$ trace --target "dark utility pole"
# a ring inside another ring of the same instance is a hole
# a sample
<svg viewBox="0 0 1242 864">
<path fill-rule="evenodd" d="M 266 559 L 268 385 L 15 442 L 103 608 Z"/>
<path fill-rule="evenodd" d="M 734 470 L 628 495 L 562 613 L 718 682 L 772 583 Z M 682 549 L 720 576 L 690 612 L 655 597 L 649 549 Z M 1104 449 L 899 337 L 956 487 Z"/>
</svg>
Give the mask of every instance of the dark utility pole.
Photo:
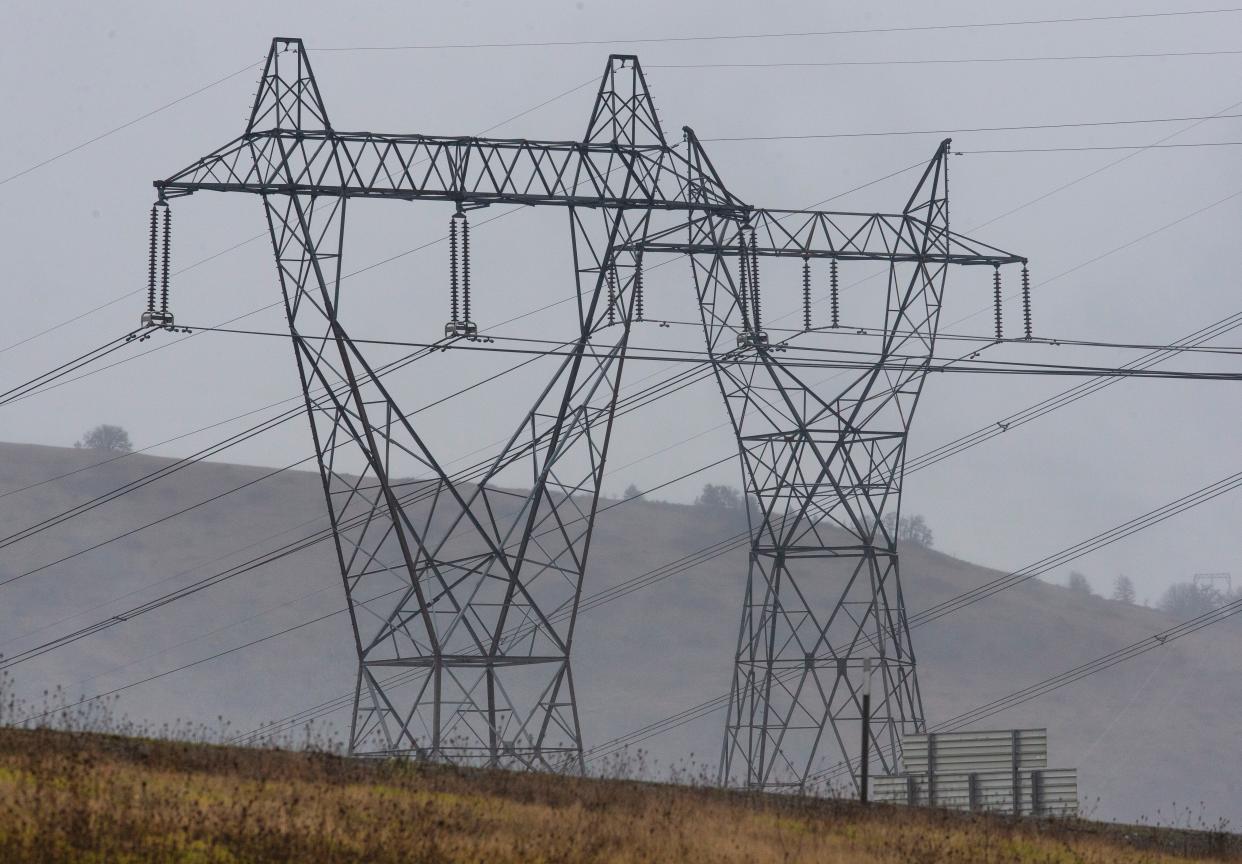
<svg viewBox="0 0 1242 864">
<path fill-rule="evenodd" d="M 871 678 L 872 664 L 870 658 L 864 658 L 864 665 L 862 705 L 862 721 L 861 725 L 862 733 L 860 775 L 860 801 L 865 805 L 868 801 L 870 728 Z"/>
</svg>

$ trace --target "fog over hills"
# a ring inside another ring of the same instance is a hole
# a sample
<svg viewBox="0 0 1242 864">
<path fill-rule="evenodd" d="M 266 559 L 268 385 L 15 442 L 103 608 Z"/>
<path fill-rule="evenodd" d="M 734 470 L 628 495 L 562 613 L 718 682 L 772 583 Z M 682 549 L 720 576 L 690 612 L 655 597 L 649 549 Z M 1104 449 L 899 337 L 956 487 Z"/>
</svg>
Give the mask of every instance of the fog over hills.
<svg viewBox="0 0 1242 864">
<path fill-rule="evenodd" d="M 124 692 L 120 709 L 134 718 L 161 722 L 178 718 L 246 730 L 347 693 L 353 687 L 354 657 L 348 618 L 338 613 L 345 601 L 330 544 L 320 544 L 14 668 L 17 689 L 36 700 L 44 689 L 90 694 L 110 690 L 322 616 L 323 620 Z M 321 485 L 314 472 L 285 471 L 157 525 L 79 555 L 75 553 L 271 473 L 271 469 L 202 462 L 0 551 L 0 580 L 19 578 L 3 587 L 0 650 L 8 656 L 327 527 Z M 1236 668 L 1242 647 L 1242 623 L 1231 620 L 985 721 L 988 727 L 1049 726 L 1053 765 L 1078 767 L 1086 812 L 1105 819 L 1169 818 L 1189 804 L 1196 819 L 1242 821 L 1235 764 L 1238 706 L 1222 683 Z M 588 748 L 719 695 L 728 689 L 746 566 L 745 550 L 735 550 L 582 613 L 575 638 L 574 666 L 582 726 Z M 927 718 L 933 724 L 1166 629 L 1178 622 L 1157 610 L 1089 596 L 1033 580 L 913 631 Z M 585 593 L 590 595 L 737 534 L 745 526 L 742 513 L 640 499 L 606 511 L 598 519 Z M 94 468 L 105 455 L 95 451 L 3 443 L 0 452 L 0 534 L 4 537 L 172 462 L 135 454 Z M 903 550 L 903 578 L 911 614 L 1002 574 L 913 545 Z M 722 736 L 723 712 L 717 712 L 640 744 L 660 769 L 691 760 L 715 766 Z M 349 722 L 345 711 L 326 718 L 340 728 Z M 56 566 L 22 575 L 62 557 Z"/>
</svg>

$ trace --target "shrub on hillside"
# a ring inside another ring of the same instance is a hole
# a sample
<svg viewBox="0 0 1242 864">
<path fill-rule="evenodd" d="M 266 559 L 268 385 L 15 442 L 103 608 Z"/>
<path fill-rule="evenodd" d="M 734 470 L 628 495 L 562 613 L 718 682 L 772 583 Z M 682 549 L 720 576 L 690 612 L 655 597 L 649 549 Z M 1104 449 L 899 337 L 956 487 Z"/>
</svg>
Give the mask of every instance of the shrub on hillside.
<svg viewBox="0 0 1242 864">
<path fill-rule="evenodd" d="M 128 432 L 122 427 L 109 424 L 100 424 L 86 432 L 81 440 L 74 447 L 118 453 L 128 453 L 134 451 Z"/>
<path fill-rule="evenodd" d="M 1134 604 L 1136 595 L 1133 583 L 1126 575 L 1120 575 L 1115 579 L 1113 590 L 1112 599 L 1123 603 Z"/>
<path fill-rule="evenodd" d="M 1094 592 L 1089 581 L 1085 575 L 1078 571 L 1071 571 L 1068 576 L 1067 587 L 1076 593 L 1086 596 L 1092 596 Z"/>
<path fill-rule="evenodd" d="M 1159 601 L 1159 608 L 1181 620 L 1191 619 L 1207 613 L 1239 597 L 1236 595 L 1230 595 L 1210 586 L 1184 582 L 1174 584 L 1167 589 Z"/>
<path fill-rule="evenodd" d="M 742 506 L 742 498 L 740 493 L 736 488 L 722 484 L 718 485 L 709 483 L 704 486 L 702 491 L 695 502 L 696 505 L 707 509 L 732 512 L 740 510 Z"/>
<path fill-rule="evenodd" d="M 890 513 L 884 517 L 884 523 L 891 536 L 895 531 L 897 542 L 908 543 L 930 549 L 934 546 L 934 535 L 921 513 L 908 517 L 902 517 L 898 520 L 895 513 Z"/>
</svg>

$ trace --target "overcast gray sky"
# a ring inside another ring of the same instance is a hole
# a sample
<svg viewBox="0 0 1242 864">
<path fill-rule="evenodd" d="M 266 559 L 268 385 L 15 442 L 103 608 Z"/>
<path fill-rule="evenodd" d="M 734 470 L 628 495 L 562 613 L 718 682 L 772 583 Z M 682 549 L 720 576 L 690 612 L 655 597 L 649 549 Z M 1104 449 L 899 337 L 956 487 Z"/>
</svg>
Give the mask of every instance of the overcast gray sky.
<svg viewBox="0 0 1242 864">
<path fill-rule="evenodd" d="M 1225 51 L 1235 49 L 1239 14 L 1005 28 L 642 44 L 619 41 L 648 37 L 873 28 L 1174 9 L 1176 4 L 1040 3 L 875 4 L 668 2 L 68 4 L 10 2 L 0 14 L 0 110 L 5 118 L 0 177 L 8 176 L 242 69 L 246 70 L 146 119 L 0 186 L 0 226 L 8 287 L 0 329 L 0 383 L 17 383 L 135 326 L 142 306 L 138 295 L 15 348 L 7 347 L 144 285 L 150 181 L 169 174 L 242 132 L 261 60 L 273 35 L 304 37 L 336 128 L 443 134 L 474 134 L 563 93 L 558 99 L 492 131 L 505 137 L 576 138 L 584 130 L 594 83 L 610 50 L 639 53 L 667 131 L 690 124 L 702 138 L 895 130 L 932 130 L 1239 113 L 1242 55 L 1067 61 L 741 68 L 670 68 L 678 64 L 866 61 Z M 1242 189 L 1238 147 L 1144 151 L 1111 167 L 1126 151 L 964 155 L 951 161 L 953 227 L 1031 258 L 1037 335 L 1165 344 L 1239 310 L 1235 249 L 1242 195 L 1190 216 Z M 905 511 L 925 513 L 941 549 L 981 563 L 1014 569 L 1237 470 L 1238 383 L 1132 380 L 910 477 Z M 296 374 L 286 343 L 210 333 L 187 339 L 161 334 L 118 358 L 157 351 L 0 409 L 0 439 L 68 446 L 97 421 L 123 424 L 139 448 L 296 394 Z M 211 325 L 271 304 L 280 298 L 260 206 L 249 197 L 199 195 L 175 203 L 174 267 L 181 268 L 258 237 L 175 278 L 174 311 L 184 324 Z M 775 208 L 807 205 L 929 157 L 943 134 L 707 144 L 729 187 L 746 200 Z M 524 213 L 476 230 L 475 279 L 479 322 L 486 327 L 570 294 L 567 233 L 563 213 Z M 1122 571 L 1135 580 L 1141 600 L 1198 571 L 1242 571 L 1235 499 L 1226 497 L 1095 554 L 1078 565 L 1102 591 Z M 733 450 L 716 388 L 707 383 L 618 423 L 607 490 L 650 486 Z M 347 298 L 355 336 L 435 339 L 445 319 L 446 250 L 436 244 L 351 278 Z M 930 380 L 910 440 L 915 455 L 1071 385 L 1071 380 L 960 375 Z M 352 210 L 345 270 L 358 269 L 443 236 L 447 209 L 419 204 L 359 206 Z M 522 387 L 512 385 L 423 416 L 427 433 L 451 459 L 501 436 L 524 409 Z M 1193 125 L 1182 123 L 953 135 L 955 150 L 1149 143 Z M 990 330 L 990 272 L 951 273 L 943 329 L 986 336 Z M 413 408 L 487 373 L 489 361 L 452 354 L 421 366 L 406 396 Z M 227 460 L 281 466 L 310 454 L 307 426 L 292 423 L 228 453 Z M 680 267 L 650 276 L 649 316 L 692 321 L 691 295 Z M 1116 365 L 1138 352 L 1014 345 L 991 352 L 1000 359 Z M 909 173 L 832 202 L 843 210 L 899 210 L 915 180 Z M 773 270 L 764 282 L 773 316 L 797 309 L 797 272 Z M 380 48 L 431 44 L 616 39 L 616 44 L 506 48 Z M 1238 119 L 1222 119 L 1186 130 L 1175 142 L 1242 140 Z M 553 339 L 566 331 L 555 310 L 508 326 L 503 333 Z M 701 347 L 695 329 L 645 327 L 635 343 Z M 247 424 L 241 421 L 155 449 L 161 455 L 182 456 Z M 732 464 L 660 493 L 687 502 L 706 480 L 741 485 Z M 1226 362 L 1191 355 L 1169 368 L 1229 369 Z M 843 318 L 852 325 L 851 298 L 878 288 L 874 280 L 844 293 Z M 243 319 L 246 327 L 280 327 L 270 309 Z M 1011 215 L 994 218 L 1094 171 L 1100 172 Z M 844 267 L 846 285 L 874 271 Z M 1088 266 L 1078 266 L 1133 240 L 1139 242 Z M 661 370 L 636 363 L 629 381 Z"/>
</svg>

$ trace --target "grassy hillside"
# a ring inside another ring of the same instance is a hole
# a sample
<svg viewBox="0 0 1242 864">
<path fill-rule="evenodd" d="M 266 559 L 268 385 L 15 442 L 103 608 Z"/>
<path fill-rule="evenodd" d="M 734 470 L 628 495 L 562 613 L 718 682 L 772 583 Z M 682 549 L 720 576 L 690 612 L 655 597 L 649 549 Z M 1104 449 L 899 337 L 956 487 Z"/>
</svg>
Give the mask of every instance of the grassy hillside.
<svg viewBox="0 0 1242 864">
<path fill-rule="evenodd" d="M 302 861 L 422 864 L 456 862 L 694 862 L 901 864 L 912 862 L 1071 862 L 1097 864 L 1239 859 L 1239 838 L 1227 835 L 1117 827 L 1084 822 L 1044 823 L 773 796 L 755 796 L 620 780 L 591 780 L 346 760 L 330 756 L 164 742 L 100 735 L 4 730 L 0 732 L 0 859 L 9 862 L 140 862 L 220 864 Z"/>
<path fill-rule="evenodd" d="M 342 608 L 343 596 L 330 547 L 325 543 L 15 668 L 16 686 L 30 700 L 59 686 L 71 694 L 109 691 L 325 615 L 322 621 L 123 692 L 120 710 L 156 724 L 179 719 L 245 730 L 352 691 L 354 668 L 352 641 Z M 326 526 L 318 475 L 290 471 L 84 554 L 83 549 L 262 476 L 267 469 L 202 463 L 0 552 L 0 580 L 23 576 L 0 591 L 0 652 L 9 654 L 110 615 Z M 1085 811 L 1096 818 L 1242 824 L 1242 804 L 1237 775 L 1237 675 L 1242 649 L 1242 622 L 1233 620 L 990 720 L 991 726 L 1044 725 L 1050 728 L 1053 765 L 1079 767 Z M 588 748 L 716 696 L 727 690 L 746 565 L 744 550 L 722 556 L 582 615 L 575 639 L 574 669 L 584 736 Z M 932 723 L 1093 659 L 1177 623 L 1155 610 L 1080 595 L 1034 580 L 914 632 L 927 718 Z M 743 527 L 736 517 L 662 502 L 635 502 L 607 511 L 599 520 L 585 592 L 597 592 L 733 535 Z M 137 455 L 9 495 L 4 493 L 98 462 L 96 452 L 0 443 L 0 537 L 167 464 L 165 460 Z M 994 578 L 997 573 L 934 551 L 904 549 L 903 572 L 909 608 L 916 611 Z M 724 716 L 718 712 L 642 743 L 652 776 L 715 764 Z M 343 727 L 348 717 L 339 711 L 317 722 Z M 21 576 L 61 557 L 63 563 Z"/>
</svg>

